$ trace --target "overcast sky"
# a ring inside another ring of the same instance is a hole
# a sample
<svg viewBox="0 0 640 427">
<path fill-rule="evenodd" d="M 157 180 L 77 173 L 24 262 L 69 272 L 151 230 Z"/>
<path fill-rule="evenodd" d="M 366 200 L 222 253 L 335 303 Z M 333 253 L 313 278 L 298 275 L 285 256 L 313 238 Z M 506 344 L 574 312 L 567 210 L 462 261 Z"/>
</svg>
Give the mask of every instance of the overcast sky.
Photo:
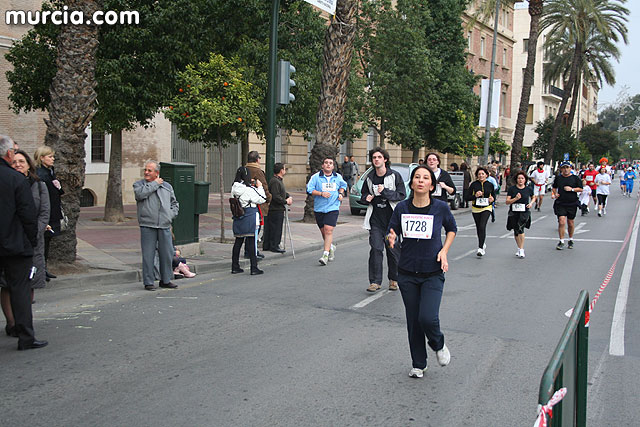
<svg viewBox="0 0 640 427">
<path fill-rule="evenodd" d="M 599 93 L 599 97 L 598 104 L 600 109 L 607 107 L 610 103 L 614 102 L 623 86 L 629 86 L 629 95 L 640 94 L 640 0 L 628 0 L 625 5 L 630 11 L 629 20 L 627 24 L 628 31 L 628 45 L 621 42 L 618 46 L 621 52 L 621 56 L 619 64 L 614 62 L 614 67 L 616 75 L 616 84 L 614 87 L 605 85 Z"/>
</svg>

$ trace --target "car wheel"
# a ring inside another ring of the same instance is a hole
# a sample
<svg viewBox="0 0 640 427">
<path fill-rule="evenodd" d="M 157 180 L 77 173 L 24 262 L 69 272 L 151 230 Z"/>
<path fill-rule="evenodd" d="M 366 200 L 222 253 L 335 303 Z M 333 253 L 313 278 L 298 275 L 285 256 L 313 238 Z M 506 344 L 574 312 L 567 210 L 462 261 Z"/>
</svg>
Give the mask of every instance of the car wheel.
<svg viewBox="0 0 640 427">
<path fill-rule="evenodd" d="M 459 195 L 457 195 L 450 201 L 451 210 L 458 210 L 460 206 L 460 200 Z"/>
<path fill-rule="evenodd" d="M 354 207 L 350 208 L 351 214 L 354 215 L 360 215 L 361 211 L 360 209 L 356 208 L 352 208 Z"/>
</svg>

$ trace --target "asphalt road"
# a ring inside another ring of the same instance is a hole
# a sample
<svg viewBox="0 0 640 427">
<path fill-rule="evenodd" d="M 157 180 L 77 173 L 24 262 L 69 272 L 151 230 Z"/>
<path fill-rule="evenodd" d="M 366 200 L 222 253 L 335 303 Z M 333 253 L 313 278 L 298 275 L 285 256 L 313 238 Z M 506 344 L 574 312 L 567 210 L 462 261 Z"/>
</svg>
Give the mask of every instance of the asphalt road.
<svg viewBox="0 0 640 427">
<path fill-rule="evenodd" d="M 450 366 L 440 368 L 430 352 L 430 367 L 422 380 L 407 377 L 411 364 L 400 292 L 383 291 L 373 296 L 367 293 L 367 238 L 339 246 L 336 261 L 323 268 L 317 261 L 320 254 L 307 254 L 264 265 L 266 275 L 204 275 L 180 282 L 180 290 L 143 291 L 141 283 L 99 287 L 87 282 L 71 288 L 37 292 L 36 317 L 37 337 L 51 341 L 47 349 L 15 352 L 15 338 L 0 338 L 1 382 L 5 391 L 0 402 L 1 425 L 60 426 L 114 425 L 283 426 L 513 426 L 534 424 L 539 382 L 568 318 L 563 314 L 574 305 L 581 288 L 593 297 L 617 257 L 639 203 L 636 198 L 625 199 L 614 189 L 606 217 L 577 217 L 576 249 L 556 251 L 556 224 L 549 197 L 526 236 L 526 259 L 516 259 L 514 239 L 505 228 L 506 208 L 499 207 L 496 223 L 489 226 L 486 257 L 475 257 L 476 240 L 471 215 L 456 216 L 460 230 L 449 255 L 450 264 L 440 318 L 452 358 Z M 627 249 L 619 258 L 613 277 L 597 303 L 591 317 L 589 348 L 589 425 L 636 425 L 639 417 L 640 334 L 637 329 L 640 313 L 640 259 L 627 266 Z M 610 355 L 613 317 L 622 333 L 622 355 Z M 618 293 L 626 274 L 630 284 L 627 303 Z"/>
</svg>

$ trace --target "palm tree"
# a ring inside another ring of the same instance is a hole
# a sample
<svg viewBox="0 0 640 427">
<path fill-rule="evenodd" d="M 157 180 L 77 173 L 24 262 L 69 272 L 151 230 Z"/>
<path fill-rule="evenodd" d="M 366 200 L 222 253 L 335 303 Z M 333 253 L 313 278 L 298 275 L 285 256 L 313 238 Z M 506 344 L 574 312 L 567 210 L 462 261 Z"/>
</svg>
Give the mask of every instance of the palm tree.
<svg viewBox="0 0 640 427">
<path fill-rule="evenodd" d="M 560 38 L 564 36 L 568 37 L 568 46 L 572 46 L 572 56 L 568 79 L 564 88 L 565 92 L 556 117 L 545 160 L 546 164 L 550 162 L 567 104 L 569 96 L 573 91 L 583 66 L 585 47 L 588 39 L 593 31 L 597 32 L 614 43 L 621 39 L 627 44 L 627 24 L 629 11 L 623 5 L 628 0 L 547 0 L 540 26 L 540 31 L 550 28 L 548 38 Z M 571 121 L 567 124 L 571 127 Z"/>
<path fill-rule="evenodd" d="M 50 88 L 51 101 L 48 108 L 49 118 L 45 120 L 47 127 L 45 138 L 45 144 L 53 148 L 57 154 L 56 173 L 65 193 L 62 197 L 65 212 L 69 219 L 69 228 L 57 238 L 52 240 L 51 258 L 65 262 L 74 262 L 76 258 L 76 236 L 75 229 L 80 210 L 80 195 L 84 182 L 85 130 L 96 112 L 96 81 L 95 77 L 96 55 L 98 44 L 98 25 L 73 25 L 69 24 L 62 27 L 58 38 L 56 63 L 57 71 Z M 100 9 L 100 2 L 95 0 L 70 0 L 65 3 L 69 11 L 81 11 L 86 16 L 91 16 Z"/>
<path fill-rule="evenodd" d="M 572 124 L 580 98 L 581 81 L 597 82 L 600 88 L 605 82 L 610 85 L 615 85 L 615 74 L 610 59 L 619 60 L 620 51 L 612 40 L 597 31 L 593 26 L 585 43 L 582 55 L 583 59 L 582 66 L 571 97 L 571 105 L 568 118 L 568 122 Z M 567 80 L 573 56 L 573 49 L 568 45 L 569 35 L 567 33 L 562 37 L 547 38 L 545 45 L 545 50 L 549 59 L 549 64 L 545 67 L 543 78 L 545 82 L 550 83 L 559 79 Z"/>
<path fill-rule="evenodd" d="M 321 83 L 321 91 L 316 119 L 316 142 L 312 148 L 309 160 L 310 176 L 321 168 L 323 158 L 327 157 L 336 158 L 344 121 L 344 116 L 353 50 L 353 44 L 356 33 L 354 24 L 357 4 L 357 0 L 338 0 L 336 6 L 336 13 L 329 26 L 325 35 Z M 314 217 L 313 210 L 313 197 L 308 194 L 306 202 L 304 216 L 305 221 L 312 222 Z"/>
<path fill-rule="evenodd" d="M 531 88 L 534 82 L 534 71 L 536 59 L 537 44 L 539 33 L 539 23 L 543 10 L 544 0 L 529 0 L 528 10 L 530 17 L 530 23 L 527 54 L 527 61 L 523 77 L 521 96 L 512 145 L 510 165 L 511 170 L 515 170 L 516 163 L 521 161 L 521 154 L 529 103 Z"/>
</svg>

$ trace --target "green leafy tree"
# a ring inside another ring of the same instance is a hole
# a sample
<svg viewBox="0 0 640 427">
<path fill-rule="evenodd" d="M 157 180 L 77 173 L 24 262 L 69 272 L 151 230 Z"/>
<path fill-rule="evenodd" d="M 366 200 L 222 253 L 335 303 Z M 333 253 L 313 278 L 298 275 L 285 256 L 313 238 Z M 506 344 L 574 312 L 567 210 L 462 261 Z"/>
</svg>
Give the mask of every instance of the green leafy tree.
<svg viewBox="0 0 640 427">
<path fill-rule="evenodd" d="M 258 114 L 261 102 L 260 93 L 253 85 L 244 78 L 245 69 L 239 65 L 237 59 L 227 61 L 222 55 L 212 54 L 209 61 L 187 66 L 185 71 L 178 73 L 179 87 L 168 108 L 165 112 L 166 117 L 177 125 L 180 136 L 193 143 L 201 143 L 206 147 L 215 146 L 220 152 L 219 158 L 220 188 L 219 186 L 221 223 L 220 236 L 222 242 L 225 238 L 224 213 L 223 148 L 238 141 L 238 136 L 260 129 L 260 120 Z"/>
<path fill-rule="evenodd" d="M 604 129 L 600 123 L 596 123 L 585 126 L 581 130 L 579 136 L 580 141 L 584 143 L 589 152 L 593 155 L 593 159 L 598 159 L 608 154 L 613 157 L 619 157 L 618 145 L 616 136 L 612 131 Z"/>
<path fill-rule="evenodd" d="M 554 152 L 550 154 L 548 152 L 550 145 L 549 143 L 553 132 L 554 120 L 553 116 L 548 116 L 543 122 L 537 122 L 535 131 L 538 135 L 532 146 L 532 150 L 534 154 L 534 158 L 547 158 L 552 159 L 548 162 L 555 161 L 561 161 L 565 153 L 569 153 L 570 158 L 575 158 L 578 151 L 578 147 L 577 140 L 572 130 L 567 127 L 562 127 L 556 141 L 554 147 Z"/>
<path fill-rule="evenodd" d="M 489 152 L 492 156 L 500 155 L 506 155 L 511 148 L 500 135 L 500 132 L 496 132 L 491 135 L 490 139 Z"/>
</svg>

